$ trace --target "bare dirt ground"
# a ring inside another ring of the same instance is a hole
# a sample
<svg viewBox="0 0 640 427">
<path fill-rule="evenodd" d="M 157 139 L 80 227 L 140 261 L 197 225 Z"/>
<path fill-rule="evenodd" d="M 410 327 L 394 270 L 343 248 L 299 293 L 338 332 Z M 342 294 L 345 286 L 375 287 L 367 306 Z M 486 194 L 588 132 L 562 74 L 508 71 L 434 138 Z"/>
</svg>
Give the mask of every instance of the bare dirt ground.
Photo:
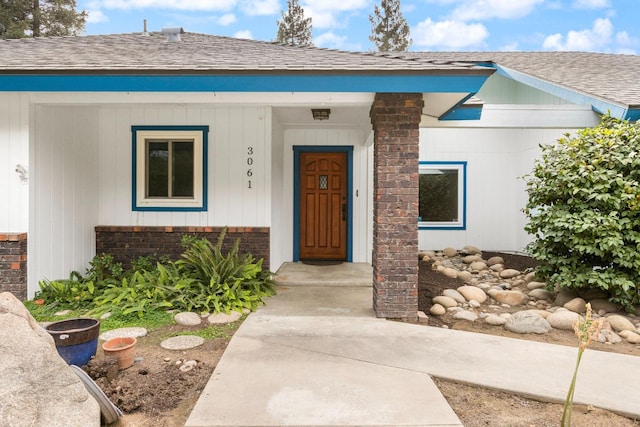
<svg viewBox="0 0 640 427">
<path fill-rule="evenodd" d="M 203 327 L 184 327 L 173 325 L 151 331 L 148 336 L 139 338 L 136 348 L 136 356 L 140 359 L 129 369 L 118 371 L 113 360 L 106 358 L 100 348 L 95 358 L 86 369 L 111 400 L 124 412 L 124 416 L 112 426 L 121 427 L 174 427 L 183 426 L 239 323 L 238 322 L 226 330 L 222 337 L 206 340 L 202 346 L 186 351 L 165 350 L 158 345 L 162 340 L 179 331 L 186 331 Z M 514 395 L 442 380 L 433 379 L 465 427 L 495 426 L 542 427 L 559 425 L 562 412 L 562 404 L 540 402 Z M 528 339 L 576 347 L 576 338 L 571 332 L 555 330 L 545 335 L 530 334 L 524 335 L 513 334 L 500 327 L 488 326 L 479 322 L 454 321 L 446 317 L 438 318 L 429 316 L 429 325 L 511 337 L 519 339 Z M 573 412 L 574 426 L 601 427 L 640 427 L 640 420 L 632 420 L 601 409 L 576 405 Z M 457 280 L 447 278 L 432 270 L 428 262 L 420 262 L 420 309 L 428 313 L 432 298 L 447 288 L 455 288 L 461 285 Z M 640 346 L 625 343 L 611 345 L 593 343 L 587 351 L 601 350 L 633 355 L 640 357 Z M 508 267 L 523 270 L 531 264 L 531 259 L 501 253 Z M 188 360 L 197 360 L 197 367 L 185 373 L 180 370 L 181 363 Z"/>
</svg>

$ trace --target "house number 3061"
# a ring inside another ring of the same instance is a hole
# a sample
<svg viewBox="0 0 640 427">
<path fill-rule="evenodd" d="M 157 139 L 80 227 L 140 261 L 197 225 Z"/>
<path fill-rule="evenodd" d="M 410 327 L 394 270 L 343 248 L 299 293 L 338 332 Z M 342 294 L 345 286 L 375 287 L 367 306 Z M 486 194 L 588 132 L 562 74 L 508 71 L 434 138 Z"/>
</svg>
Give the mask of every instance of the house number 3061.
<svg viewBox="0 0 640 427">
<path fill-rule="evenodd" d="M 251 189 L 252 187 L 252 182 L 251 178 L 253 175 L 252 167 L 254 160 L 253 158 L 254 150 L 252 146 L 247 147 L 247 160 L 246 160 L 248 168 L 247 169 L 246 174 L 249 179 L 248 180 L 248 188 Z"/>
</svg>

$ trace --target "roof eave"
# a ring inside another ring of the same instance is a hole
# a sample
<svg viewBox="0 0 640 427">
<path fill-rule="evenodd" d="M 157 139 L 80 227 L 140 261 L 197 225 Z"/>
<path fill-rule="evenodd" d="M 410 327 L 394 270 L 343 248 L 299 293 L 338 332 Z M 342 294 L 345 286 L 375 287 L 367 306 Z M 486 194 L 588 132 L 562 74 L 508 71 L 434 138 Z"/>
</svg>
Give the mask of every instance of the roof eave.
<svg viewBox="0 0 640 427">
<path fill-rule="evenodd" d="M 608 113 L 613 117 L 620 119 L 628 119 L 628 113 L 630 110 L 630 106 L 604 99 L 591 94 L 586 93 L 525 73 L 496 64 L 496 69 L 498 74 L 553 95 L 570 102 L 579 105 L 589 105 L 596 112 L 600 114 Z"/>
<path fill-rule="evenodd" d="M 494 70 L 464 70 L 465 72 L 442 71 L 438 73 L 428 70 L 421 73 L 379 70 L 371 71 L 338 71 L 326 72 L 310 70 L 297 72 L 281 71 L 206 72 L 156 72 L 136 73 L 103 71 L 89 73 L 75 72 L 59 73 L 24 73 L 0 73 L 0 91 L 15 91 L 36 92 L 43 91 L 66 92 L 266 92 L 404 92 L 412 93 L 443 92 L 476 93 Z"/>
</svg>

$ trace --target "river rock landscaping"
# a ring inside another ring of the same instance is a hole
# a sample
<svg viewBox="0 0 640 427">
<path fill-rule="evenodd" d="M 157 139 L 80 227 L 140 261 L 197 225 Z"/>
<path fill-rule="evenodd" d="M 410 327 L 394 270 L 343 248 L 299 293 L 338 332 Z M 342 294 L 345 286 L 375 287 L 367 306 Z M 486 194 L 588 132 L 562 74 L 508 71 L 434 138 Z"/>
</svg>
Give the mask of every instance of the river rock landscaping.
<svg viewBox="0 0 640 427">
<path fill-rule="evenodd" d="M 447 327 L 453 322 L 462 320 L 472 323 L 503 329 L 515 334 L 548 334 L 555 330 L 569 331 L 573 334 L 573 324 L 585 311 L 585 303 L 591 303 L 595 317 L 603 317 L 606 321 L 597 341 L 602 344 L 616 344 L 624 342 L 636 346 L 640 343 L 640 307 L 633 313 L 621 312 L 616 305 L 608 301 L 608 295 L 602 291 L 589 289 L 582 292 L 571 290 L 549 290 L 546 283 L 536 281 L 532 270 L 537 261 L 524 255 L 484 252 L 474 246 L 466 246 L 460 250 L 448 248 L 438 251 L 425 251 L 420 253 L 420 277 L 419 308 L 428 316 L 421 316 L 430 324 Z"/>
</svg>

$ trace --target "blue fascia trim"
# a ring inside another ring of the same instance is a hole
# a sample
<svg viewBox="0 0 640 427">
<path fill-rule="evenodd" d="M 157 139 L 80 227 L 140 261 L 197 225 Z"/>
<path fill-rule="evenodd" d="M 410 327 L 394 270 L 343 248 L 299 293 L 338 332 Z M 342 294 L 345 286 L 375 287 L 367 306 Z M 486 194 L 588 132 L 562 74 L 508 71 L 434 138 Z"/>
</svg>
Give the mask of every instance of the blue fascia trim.
<svg viewBox="0 0 640 427">
<path fill-rule="evenodd" d="M 463 176 L 462 185 L 463 183 L 462 219 L 462 225 L 448 226 L 444 225 L 438 226 L 419 226 L 418 230 L 466 230 L 467 216 L 467 161 L 419 161 L 419 165 L 441 165 L 448 166 L 446 165 L 462 166 Z"/>
<path fill-rule="evenodd" d="M 601 114 L 609 112 L 611 116 L 620 119 L 625 119 L 628 113 L 628 108 L 619 104 L 605 101 L 595 97 L 580 93 L 575 91 L 539 78 L 528 75 L 524 73 L 497 65 L 496 68 L 498 74 L 553 95 L 578 105 L 590 105 L 593 110 Z"/>
<path fill-rule="evenodd" d="M 346 262 L 352 262 L 353 258 L 353 204 L 352 200 L 353 178 L 353 146 L 306 146 L 294 145 L 292 148 L 294 152 L 294 173 L 293 177 L 294 189 L 293 235 L 293 261 L 296 262 L 300 261 L 300 249 L 299 245 L 300 239 L 300 222 L 299 218 L 300 214 L 299 185 L 299 172 L 300 168 L 299 161 L 299 154 L 302 152 L 347 152 L 347 252 L 347 257 Z"/>
<path fill-rule="evenodd" d="M 209 125 L 187 125 L 183 126 L 163 125 L 158 126 L 150 125 L 135 125 L 131 126 L 132 138 L 132 189 L 131 193 L 132 197 L 132 211 L 174 212 L 200 212 L 208 210 L 208 143 Z M 203 197 L 203 201 L 202 206 L 196 207 L 138 207 L 136 203 L 137 197 L 137 176 L 136 172 L 137 162 L 137 130 L 182 131 L 198 130 L 202 132 L 203 142 L 203 168 L 202 177 L 203 181 L 202 185 Z"/>
<path fill-rule="evenodd" d="M 634 122 L 640 120 L 640 108 L 630 108 L 632 109 L 628 109 L 626 114 L 624 118 L 626 120 L 632 121 Z"/>
<path fill-rule="evenodd" d="M 483 105 L 479 104 L 469 105 L 464 105 L 465 102 L 475 95 L 475 93 L 471 93 L 464 98 L 442 115 L 438 119 L 442 121 L 457 120 L 479 120 L 481 116 Z"/>
<path fill-rule="evenodd" d="M 489 75 L 403 75 L 396 72 L 388 75 L 246 75 L 23 75 L 0 75 L 0 91 L 55 92 L 236 92 L 333 92 L 428 93 L 453 92 L 466 93 L 477 92 L 487 79 Z"/>
</svg>

